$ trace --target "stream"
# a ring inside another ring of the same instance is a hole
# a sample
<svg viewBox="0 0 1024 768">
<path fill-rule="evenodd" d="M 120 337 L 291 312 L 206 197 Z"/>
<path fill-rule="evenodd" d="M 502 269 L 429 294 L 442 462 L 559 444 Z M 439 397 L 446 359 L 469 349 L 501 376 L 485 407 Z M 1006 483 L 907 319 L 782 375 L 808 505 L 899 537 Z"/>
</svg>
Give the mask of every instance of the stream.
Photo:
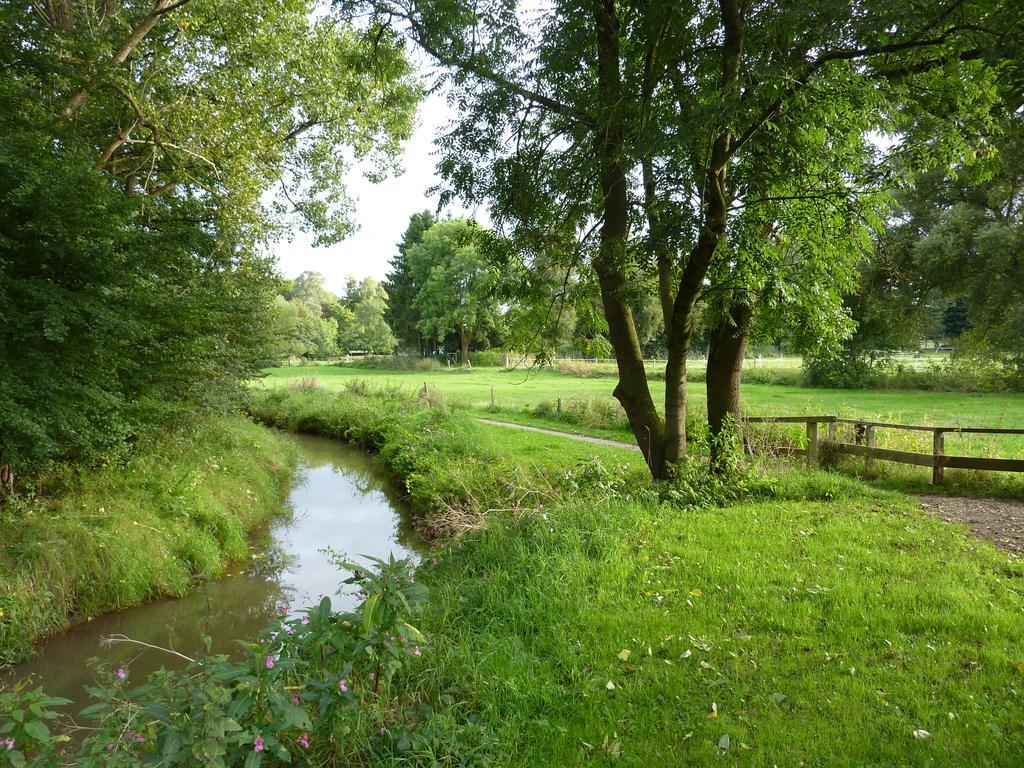
<svg viewBox="0 0 1024 768">
<path fill-rule="evenodd" d="M 87 661 L 94 656 L 109 664 L 128 664 L 133 679 L 139 679 L 162 666 L 179 666 L 182 662 L 170 654 L 123 642 L 104 648 L 102 638 L 118 634 L 195 657 L 201 653 L 203 634 L 213 637 L 213 652 L 232 652 L 235 639 L 253 639 L 273 615 L 285 612 L 295 615 L 329 595 L 336 611 L 354 608 L 355 596 L 338 592 L 340 580 L 345 577 L 323 550 L 328 547 L 358 562 L 361 555 L 407 557 L 423 551 L 423 542 L 412 532 L 395 491 L 369 455 L 324 437 L 290 436 L 300 447 L 300 471 L 287 503 L 292 512 L 270 526 L 268 544 L 253 549 L 252 566 L 220 581 L 205 584 L 182 598 L 155 602 L 104 615 L 78 625 L 45 641 L 36 656 L 13 668 L 7 682 L 30 675 L 51 695 L 66 697 L 74 702 L 67 710 L 74 713 L 88 700 L 83 688 L 93 679 Z"/>
</svg>

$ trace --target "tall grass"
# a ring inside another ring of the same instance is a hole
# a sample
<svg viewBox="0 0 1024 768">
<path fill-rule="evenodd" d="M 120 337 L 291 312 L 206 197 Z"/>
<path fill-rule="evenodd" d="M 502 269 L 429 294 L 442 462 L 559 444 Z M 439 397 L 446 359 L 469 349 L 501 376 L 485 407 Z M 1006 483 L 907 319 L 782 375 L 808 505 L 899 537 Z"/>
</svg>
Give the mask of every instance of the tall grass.
<svg viewBox="0 0 1024 768">
<path fill-rule="evenodd" d="M 207 420 L 187 429 L 163 434 L 138 447 L 129 460 L 88 471 L 65 470 L 51 478 L 47 494 L 9 497 L 0 510 L 0 667 L 26 655 L 36 640 L 67 627 L 71 622 L 161 597 L 181 595 L 199 581 L 218 578 L 230 563 L 248 559 L 250 536 L 280 510 L 296 459 L 291 444 L 239 416 Z"/>
</svg>

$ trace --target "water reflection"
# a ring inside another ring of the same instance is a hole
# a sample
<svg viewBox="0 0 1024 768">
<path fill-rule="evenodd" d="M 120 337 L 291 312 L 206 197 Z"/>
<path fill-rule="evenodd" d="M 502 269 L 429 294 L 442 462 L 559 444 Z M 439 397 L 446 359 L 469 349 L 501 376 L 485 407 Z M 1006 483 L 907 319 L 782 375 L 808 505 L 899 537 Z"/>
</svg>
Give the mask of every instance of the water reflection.
<svg viewBox="0 0 1024 768">
<path fill-rule="evenodd" d="M 202 652 L 201 636 L 208 633 L 214 640 L 214 651 L 231 651 L 234 638 L 253 638 L 272 615 L 288 605 L 292 614 L 328 595 L 338 610 L 354 606 L 354 597 L 338 593 L 339 573 L 323 550 L 327 546 L 358 560 L 359 554 L 379 557 L 408 556 L 421 548 L 421 544 L 400 512 L 398 496 L 368 455 L 334 441 L 310 436 L 294 436 L 303 456 L 300 476 L 288 499 L 293 514 L 270 528 L 268 552 L 257 558 L 249 572 L 203 586 L 184 598 L 153 603 L 99 617 L 48 640 L 37 656 L 12 670 L 8 679 L 34 675 L 48 692 L 82 702 L 86 698 L 81 688 L 91 681 L 86 661 L 94 655 L 111 664 L 131 661 L 131 675 L 137 679 L 163 665 L 174 665 L 174 656 L 128 644 L 100 647 L 102 637 L 118 634 L 173 649 L 193 658 Z"/>
</svg>

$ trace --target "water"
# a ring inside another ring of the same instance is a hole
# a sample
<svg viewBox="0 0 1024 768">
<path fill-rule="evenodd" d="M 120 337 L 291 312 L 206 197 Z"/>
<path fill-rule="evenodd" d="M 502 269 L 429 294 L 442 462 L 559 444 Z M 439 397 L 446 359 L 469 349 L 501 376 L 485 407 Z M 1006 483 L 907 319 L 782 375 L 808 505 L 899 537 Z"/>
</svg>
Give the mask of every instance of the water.
<svg viewBox="0 0 1024 768">
<path fill-rule="evenodd" d="M 128 664 L 133 679 L 139 679 L 162 665 L 170 667 L 185 663 L 166 652 L 126 643 L 103 647 L 102 638 L 117 634 L 195 657 L 201 652 L 203 634 L 213 637 L 215 651 L 231 652 L 236 638 L 254 638 L 271 617 L 284 610 L 293 614 L 329 595 L 336 610 L 354 607 L 354 595 L 338 593 L 340 579 L 345 577 L 322 550 L 328 546 L 359 562 L 359 555 L 407 557 L 423 548 L 401 514 L 398 497 L 368 455 L 332 440 L 307 436 L 293 436 L 301 451 L 300 476 L 287 501 L 294 514 L 271 527 L 267 551 L 254 550 L 253 567 L 229 578 L 202 586 L 183 598 L 156 602 L 95 618 L 48 640 L 35 657 L 11 670 L 8 681 L 31 675 L 52 695 L 64 696 L 76 703 L 67 709 L 73 713 L 88 699 L 82 688 L 92 680 L 87 660 L 94 656 L 111 665 Z"/>
</svg>

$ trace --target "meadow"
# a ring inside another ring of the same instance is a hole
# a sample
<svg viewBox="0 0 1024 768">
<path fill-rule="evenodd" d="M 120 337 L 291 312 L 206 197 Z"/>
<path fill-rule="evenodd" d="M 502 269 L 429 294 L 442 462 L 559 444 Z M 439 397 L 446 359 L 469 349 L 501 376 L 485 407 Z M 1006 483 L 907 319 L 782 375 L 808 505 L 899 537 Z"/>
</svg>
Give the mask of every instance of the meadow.
<svg viewBox="0 0 1024 768">
<path fill-rule="evenodd" d="M 1024 424 L 1024 394 L 1006 394 L 881 390 L 834 390 L 789 386 L 745 384 L 743 388 L 743 405 L 748 416 L 819 414 L 955 426 L 1018 427 Z M 380 387 L 396 386 L 411 392 L 427 386 L 474 409 L 487 409 L 493 402 L 500 408 L 519 409 L 561 397 L 610 398 L 616 381 L 612 376 L 576 377 L 545 370 L 484 368 L 425 371 L 378 370 L 353 366 L 288 366 L 268 369 L 259 386 L 269 387 L 284 386 L 304 378 L 315 378 L 326 390 L 341 390 L 352 380 L 361 379 Z M 688 386 L 691 408 L 700 413 L 704 412 L 705 384 L 692 381 Z M 650 385 L 656 401 L 663 399 L 664 381 L 653 380 Z"/>
</svg>

